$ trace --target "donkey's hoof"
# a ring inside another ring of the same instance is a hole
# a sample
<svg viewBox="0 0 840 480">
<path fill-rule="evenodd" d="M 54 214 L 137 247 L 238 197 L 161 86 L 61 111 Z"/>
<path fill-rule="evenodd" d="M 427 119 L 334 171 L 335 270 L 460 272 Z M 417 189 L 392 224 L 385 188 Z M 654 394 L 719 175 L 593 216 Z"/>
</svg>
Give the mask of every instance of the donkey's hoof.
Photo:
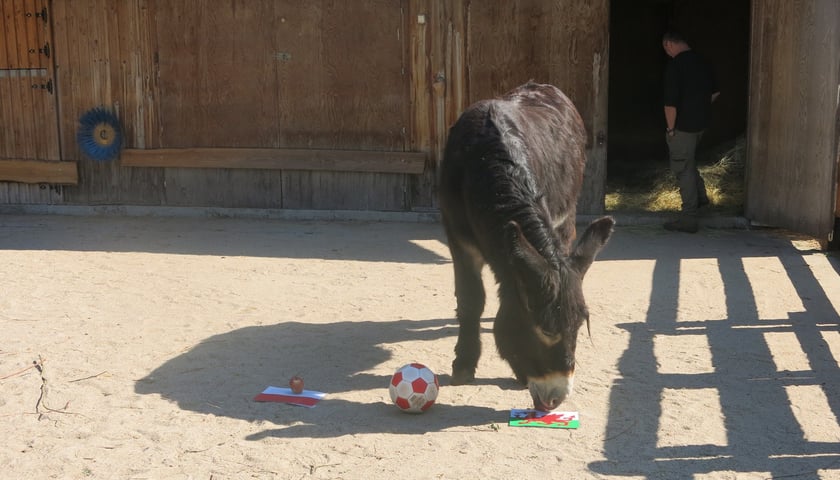
<svg viewBox="0 0 840 480">
<path fill-rule="evenodd" d="M 475 378 L 474 372 L 466 370 L 454 370 L 452 376 L 450 380 L 450 385 L 454 386 L 467 384 L 473 382 Z"/>
</svg>

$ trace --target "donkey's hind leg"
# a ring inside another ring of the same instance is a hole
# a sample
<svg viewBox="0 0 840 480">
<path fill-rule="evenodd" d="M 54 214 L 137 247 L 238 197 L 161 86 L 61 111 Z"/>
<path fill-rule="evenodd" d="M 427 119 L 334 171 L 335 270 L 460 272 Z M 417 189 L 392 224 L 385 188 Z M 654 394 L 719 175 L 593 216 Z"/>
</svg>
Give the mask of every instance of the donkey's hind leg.
<svg viewBox="0 0 840 480">
<path fill-rule="evenodd" d="M 459 324 L 458 339 L 455 348 L 455 358 L 453 362 L 453 373 L 451 379 L 451 385 L 460 385 L 474 381 L 476 367 L 481 353 L 480 330 L 480 320 L 484 307 L 486 298 L 481 273 L 484 263 L 483 256 L 473 247 L 464 245 L 450 237 L 450 249 L 454 266 L 455 292 L 457 303 L 457 316 Z"/>
</svg>

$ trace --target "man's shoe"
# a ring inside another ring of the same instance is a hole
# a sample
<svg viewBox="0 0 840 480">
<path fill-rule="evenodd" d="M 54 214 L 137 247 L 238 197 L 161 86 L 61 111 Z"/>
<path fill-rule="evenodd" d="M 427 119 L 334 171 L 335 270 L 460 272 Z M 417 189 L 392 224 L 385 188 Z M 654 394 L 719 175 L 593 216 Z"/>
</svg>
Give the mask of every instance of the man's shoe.
<svg viewBox="0 0 840 480">
<path fill-rule="evenodd" d="M 679 220 L 670 221 L 665 223 L 664 226 L 665 229 L 671 231 L 676 231 L 690 233 L 696 233 L 698 230 L 698 223 L 696 219 L 677 219 Z"/>
</svg>

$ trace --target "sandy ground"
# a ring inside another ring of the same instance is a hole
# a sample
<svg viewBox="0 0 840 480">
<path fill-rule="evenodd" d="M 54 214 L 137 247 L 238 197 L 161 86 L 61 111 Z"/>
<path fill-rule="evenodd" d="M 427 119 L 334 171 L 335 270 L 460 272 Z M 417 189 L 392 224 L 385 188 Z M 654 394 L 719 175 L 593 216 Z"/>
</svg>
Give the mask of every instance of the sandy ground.
<svg viewBox="0 0 840 480">
<path fill-rule="evenodd" d="M 491 332 L 495 298 L 485 310 L 484 353 L 473 386 L 447 387 L 456 331 L 451 265 L 440 226 L 432 223 L 295 222 L 245 219 L 0 216 L 0 465 L 0 478 L 137 479 L 475 479 L 536 478 L 687 479 L 840 478 L 840 261 L 777 232 L 706 230 L 694 236 L 668 233 L 657 227 L 620 227 L 584 281 L 592 318 L 591 340 L 583 331 L 579 342 L 576 392 L 560 409 L 580 411 L 581 427 L 575 431 L 508 427 L 509 409 L 530 407 L 530 395 L 513 382 L 509 368 L 496 354 Z M 437 404 L 426 415 L 403 415 L 390 402 L 386 385 L 394 369 L 411 360 L 428 364 L 444 383 Z M 326 392 L 328 397 L 313 409 L 252 401 L 266 385 L 282 386 L 299 372 L 309 388 Z"/>
</svg>

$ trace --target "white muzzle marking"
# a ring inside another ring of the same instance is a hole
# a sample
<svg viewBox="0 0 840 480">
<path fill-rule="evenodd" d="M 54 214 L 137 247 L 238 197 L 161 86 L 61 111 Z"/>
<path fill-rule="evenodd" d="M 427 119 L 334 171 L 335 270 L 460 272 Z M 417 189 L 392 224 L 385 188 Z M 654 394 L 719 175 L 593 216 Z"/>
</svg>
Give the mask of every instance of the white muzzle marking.
<svg viewBox="0 0 840 480">
<path fill-rule="evenodd" d="M 536 409 L 548 411 L 556 409 L 566 398 L 572 394 L 574 382 L 574 371 L 567 375 L 556 373 L 538 378 L 528 378 L 528 387 Z"/>
</svg>

